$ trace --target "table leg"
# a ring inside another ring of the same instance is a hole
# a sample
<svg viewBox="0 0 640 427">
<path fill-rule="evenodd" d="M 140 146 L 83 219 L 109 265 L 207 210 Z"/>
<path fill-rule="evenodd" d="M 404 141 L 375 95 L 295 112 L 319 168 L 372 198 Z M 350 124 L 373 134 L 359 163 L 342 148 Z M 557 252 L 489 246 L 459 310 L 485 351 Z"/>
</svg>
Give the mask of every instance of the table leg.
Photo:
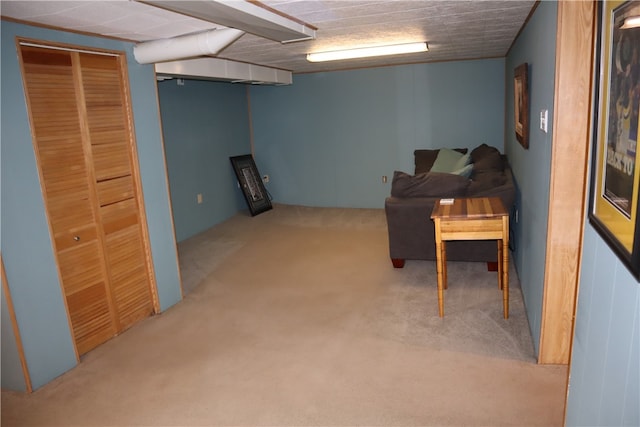
<svg viewBox="0 0 640 427">
<path fill-rule="evenodd" d="M 439 317 L 444 317 L 444 298 L 443 289 L 444 275 L 447 274 L 443 272 L 443 261 L 442 242 L 436 241 L 436 257 L 437 279 L 438 303 L 439 313 Z"/>
<path fill-rule="evenodd" d="M 444 303 L 443 284 L 446 279 L 446 268 L 444 262 L 446 259 L 445 245 L 441 237 L 440 218 L 435 218 L 434 223 L 436 254 L 437 281 L 439 317 L 444 317 Z"/>
<path fill-rule="evenodd" d="M 443 289 L 448 289 L 448 283 L 447 264 L 446 245 L 446 241 L 441 241 L 442 247 L 441 253 L 442 259 L 443 281 Z"/>
<path fill-rule="evenodd" d="M 503 251 L 502 240 L 497 240 L 497 245 L 498 255 L 497 259 L 498 269 L 498 285 L 500 290 L 504 289 L 503 288 Z"/>
<path fill-rule="evenodd" d="M 504 318 L 508 320 L 509 314 L 509 247 L 508 249 L 509 241 L 509 230 L 508 217 L 504 217 L 503 222 L 502 256 L 502 264 L 503 304 Z"/>
</svg>

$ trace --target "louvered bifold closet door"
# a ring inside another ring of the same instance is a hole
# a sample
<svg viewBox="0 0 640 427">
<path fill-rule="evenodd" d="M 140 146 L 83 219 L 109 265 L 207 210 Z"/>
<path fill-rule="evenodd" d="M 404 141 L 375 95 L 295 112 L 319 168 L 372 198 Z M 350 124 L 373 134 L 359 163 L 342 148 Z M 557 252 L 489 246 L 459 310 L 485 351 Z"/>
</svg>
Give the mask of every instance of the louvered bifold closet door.
<svg viewBox="0 0 640 427">
<path fill-rule="evenodd" d="M 121 329 L 125 329 L 137 321 L 150 315 L 153 311 L 153 307 L 146 253 L 143 243 L 142 225 L 134 174 L 128 110 L 124 97 L 122 75 L 118 57 L 86 54 L 80 54 L 82 78 L 93 164 L 99 202 L 99 212 L 104 232 L 111 288 Z"/>
<path fill-rule="evenodd" d="M 122 55 L 104 52 L 94 53 L 63 47 L 48 48 L 21 44 L 20 48 L 24 72 L 24 79 L 46 206 L 55 245 L 56 255 L 70 320 L 78 353 L 83 354 L 154 312 L 157 305 L 144 216 L 131 121 L 131 114 Z"/>
<path fill-rule="evenodd" d="M 78 353 L 83 354 L 110 338 L 117 332 L 109 296 L 108 282 L 102 243 L 94 206 L 95 193 L 91 187 L 87 160 L 83 146 L 83 131 L 80 118 L 82 113 L 78 106 L 76 87 L 78 80 L 74 72 L 71 52 L 27 47 L 21 48 L 24 71 L 24 80 L 31 117 L 32 129 L 40 170 L 46 205 L 67 306 Z"/>
</svg>

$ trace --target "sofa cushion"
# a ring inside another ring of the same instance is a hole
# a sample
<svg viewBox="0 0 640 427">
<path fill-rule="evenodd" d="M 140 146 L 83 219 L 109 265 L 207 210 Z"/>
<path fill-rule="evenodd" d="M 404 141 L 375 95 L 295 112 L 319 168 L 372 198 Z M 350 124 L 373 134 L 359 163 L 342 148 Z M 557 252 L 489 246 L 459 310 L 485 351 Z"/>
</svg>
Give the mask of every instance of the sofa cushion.
<svg viewBox="0 0 640 427">
<path fill-rule="evenodd" d="M 479 159 L 483 157 L 489 153 L 496 151 L 499 151 L 494 147 L 490 146 L 485 143 L 483 143 L 472 150 L 470 154 L 471 158 L 474 163 Z"/>
<path fill-rule="evenodd" d="M 459 168 L 457 165 L 458 163 L 465 155 L 457 151 L 445 148 L 440 149 L 437 157 L 430 171 L 433 172 L 439 172 L 450 173 Z"/>
<path fill-rule="evenodd" d="M 470 153 L 466 153 L 461 156 L 454 166 L 454 170 L 458 170 L 463 168 L 471 163 Z"/>
<path fill-rule="evenodd" d="M 438 149 L 418 149 L 414 151 L 414 162 L 415 166 L 414 173 L 418 174 L 430 171 L 438 155 L 439 151 Z M 454 150 L 464 154 L 468 153 L 468 149 L 464 148 L 457 148 Z"/>
<path fill-rule="evenodd" d="M 469 185 L 468 190 L 468 195 L 472 196 L 485 191 L 490 190 L 505 184 L 507 181 L 507 176 L 503 172 L 496 170 L 485 170 L 483 171 L 476 171 L 473 175 L 473 179 Z"/>
<path fill-rule="evenodd" d="M 486 144 L 482 144 L 470 152 L 471 159 L 474 165 L 474 173 L 480 171 L 493 170 L 504 171 L 504 164 L 501 153 L 494 147 L 489 146 Z"/>
<path fill-rule="evenodd" d="M 415 168 L 414 173 L 417 174 L 429 172 L 438 155 L 438 150 L 423 149 L 419 149 L 414 151 L 414 158 Z"/>
<path fill-rule="evenodd" d="M 465 195 L 470 182 L 468 179 L 463 176 L 447 173 L 430 172 L 412 175 L 399 171 L 395 171 L 392 182 L 391 191 L 391 196 L 404 198 L 411 197 L 453 197 Z"/>
<path fill-rule="evenodd" d="M 462 176 L 469 179 L 472 174 L 473 170 L 473 164 L 468 164 L 451 172 L 450 173 Z"/>
</svg>

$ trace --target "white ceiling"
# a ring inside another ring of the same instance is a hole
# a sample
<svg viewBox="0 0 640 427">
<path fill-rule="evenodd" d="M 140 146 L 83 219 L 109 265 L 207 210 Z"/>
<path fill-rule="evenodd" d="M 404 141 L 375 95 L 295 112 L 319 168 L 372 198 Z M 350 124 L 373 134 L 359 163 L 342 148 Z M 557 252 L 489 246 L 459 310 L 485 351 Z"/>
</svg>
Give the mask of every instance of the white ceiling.
<svg viewBox="0 0 640 427">
<path fill-rule="evenodd" d="M 321 71 L 417 62 L 428 62 L 500 57 L 505 55 L 536 2 L 532 0 L 482 1 L 390 0 L 384 1 L 349 0 L 262 0 L 264 4 L 281 12 L 318 28 L 315 40 L 283 44 L 252 35 L 246 34 L 219 54 L 221 58 L 290 70 L 295 73 Z M 224 27 L 220 25 L 189 17 L 130 0 L 40 1 L 1 0 L 0 15 L 11 18 L 73 30 L 137 41 L 153 40 Z M 319 63 L 309 63 L 305 53 L 384 44 L 395 44 L 415 41 L 428 41 L 430 52 L 375 59 L 366 59 Z"/>
</svg>

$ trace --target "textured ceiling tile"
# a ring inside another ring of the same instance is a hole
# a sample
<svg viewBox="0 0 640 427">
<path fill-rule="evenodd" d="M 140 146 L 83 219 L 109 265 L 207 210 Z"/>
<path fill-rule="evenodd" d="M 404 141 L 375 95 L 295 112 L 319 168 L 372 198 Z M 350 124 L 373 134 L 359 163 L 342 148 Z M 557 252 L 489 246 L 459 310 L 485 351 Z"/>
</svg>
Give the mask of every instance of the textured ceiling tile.
<svg viewBox="0 0 640 427">
<path fill-rule="evenodd" d="M 1 12 L 3 16 L 7 16 L 14 17 L 18 19 L 25 19 L 43 16 L 56 13 L 69 11 L 82 6 L 82 3 L 71 1 L 3 1 L 1 4 Z"/>
<path fill-rule="evenodd" d="M 487 57 L 504 56 L 534 4 L 534 0 L 509 1 L 389 0 L 264 0 L 265 4 L 293 17 L 318 27 L 316 40 L 282 44 L 247 34 L 221 52 L 220 57 L 303 72 L 416 62 L 443 61 Z M 2 1 L 1 15 L 65 28 L 76 29 L 138 41 L 171 37 L 223 26 L 174 13 L 139 2 L 126 0 L 108 1 L 93 0 L 89 1 Z M 305 58 L 306 53 L 344 48 L 414 41 L 428 41 L 430 49 L 429 53 L 373 59 L 319 63 L 308 63 Z"/>
<path fill-rule="evenodd" d="M 103 24 L 110 21 L 119 19 L 131 13 L 126 7 L 122 7 L 122 3 L 118 2 L 90 2 L 88 3 L 78 3 L 81 5 L 73 9 L 62 12 L 58 12 L 58 15 L 62 15 L 85 21 L 90 23 L 99 22 Z M 144 20 L 149 20 L 153 18 L 148 17 Z"/>
</svg>

